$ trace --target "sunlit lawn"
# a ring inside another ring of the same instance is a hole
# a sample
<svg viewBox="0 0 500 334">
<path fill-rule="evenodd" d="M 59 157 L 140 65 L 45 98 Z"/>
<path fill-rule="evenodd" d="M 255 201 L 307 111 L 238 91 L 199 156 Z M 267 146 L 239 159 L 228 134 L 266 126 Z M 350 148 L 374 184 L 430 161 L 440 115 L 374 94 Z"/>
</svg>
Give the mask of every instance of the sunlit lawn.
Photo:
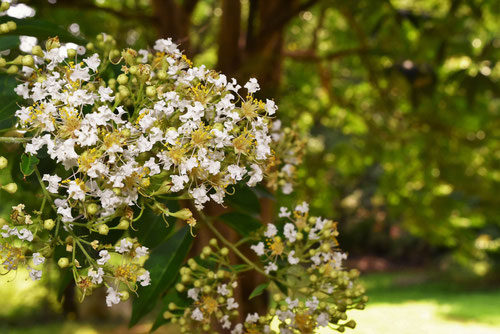
<svg viewBox="0 0 500 334">
<path fill-rule="evenodd" d="M 495 289 L 469 289 L 442 281 L 433 280 L 428 273 L 409 272 L 399 273 L 370 274 L 363 278 L 371 300 L 364 311 L 351 311 L 350 315 L 359 323 L 355 330 L 347 330 L 346 333 L 373 334 L 387 333 L 410 334 L 432 333 L 437 334 L 487 334 L 500 333 L 500 287 Z M 80 334 L 109 333 L 148 333 L 148 324 L 128 330 L 125 323 L 116 322 L 103 324 L 63 321 L 49 322 L 41 326 L 27 320 L 28 325 L 21 325 L 16 321 L 17 326 L 9 326 L 5 320 L 14 316 L 18 319 L 23 310 L 33 310 L 45 292 L 45 288 L 31 284 L 21 277 L 13 283 L 7 283 L 4 278 L 0 279 L 0 294 L 3 303 L 0 309 L 0 333 L 19 334 L 71 333 Z M 326 330 L 320 334 L 334 333 Z M 168 333 L 164 328 L 160 333 Z M 178 331 L 174 330 L 169 333 L 175 333 Z"/>
</svg>

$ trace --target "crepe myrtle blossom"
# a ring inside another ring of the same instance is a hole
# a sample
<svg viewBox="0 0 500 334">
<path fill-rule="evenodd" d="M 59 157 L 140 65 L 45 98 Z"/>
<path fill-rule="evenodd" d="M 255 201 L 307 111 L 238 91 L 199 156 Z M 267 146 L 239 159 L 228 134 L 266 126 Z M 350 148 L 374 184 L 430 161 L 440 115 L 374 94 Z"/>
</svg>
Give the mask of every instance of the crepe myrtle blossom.
<svg viewBox="0 0 500 334">
<path fill-rule="evenodd" d="M 261 88 L 254 77 L 244 85 L 248 92 L 247 98 L 239 95 L 241 87 L 236 81 L 203 66 L 195 68 L 171 39 L 159 39 L 154 45 L 154 51 L 125 49 L 119 59 L 122 71 L 112 84 L 102 78 L 106 64 L 99 52 L 77 57 L 56 40 L 50 40 L 46 51 L 36 51 L 35 71 L 21 81 L 14 91 L 24 99 L 16 113 L 19 129 L 25 131 L 31 138 L 25 147 L 26 154 L 37 155 L 42 151 L 47 153 L 47 158 L 62 166 L 56 173 L 43 175 L 42 180 L 50 193 L 60 196 L 55 204 L 65 223 L 83 221 L 89 214 L 77 215 L 78 208 L 91 201 L 103 208 L 96 213 L 104 218 L 138 205 L 142 198 L 154 199 L 156 195 L 174 193 L 189 195 L 200 210 L 211 200 L 223 205 L 226 193 L 231 193 L 230 186 L 243 181 L 251 188 L 265 181 L 272 187 L 282 183 L 288 192 L 291 186 L 289 169 L 279 169 L 294 164 L 287 148 L 283 153 L 287 157 L 276 164 L 274 154 L 282 149 L 281 138 L 273 138 L 272 132 L 280 131 L 273 118 L 278 108 L 273 100 L 260 101 L 252 96 Z M 101 39 L 113 44 L 112 36 L 102 34 Z M 147 92 L 141 92 L 145 84 Z"/>
</svg>

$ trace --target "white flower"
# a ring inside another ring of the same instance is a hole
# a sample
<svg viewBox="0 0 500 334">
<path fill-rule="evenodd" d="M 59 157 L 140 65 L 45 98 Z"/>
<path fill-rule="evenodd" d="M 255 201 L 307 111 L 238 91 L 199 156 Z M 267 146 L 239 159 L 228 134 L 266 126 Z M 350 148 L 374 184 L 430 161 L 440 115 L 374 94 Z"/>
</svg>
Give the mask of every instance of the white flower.
<svg viewBox="0 0 500 334">
<path fill-rule="evenodd" d="M 266 274 L 269 274 L 270 272 L 277 271 L 278 267 L 277 266 L 274 262 L 269 263 L 267 266 L 264 267 Z"/>
<path fill-rule="evenodd" d="M 107 263 L 110 259 L 111 256 L 109 254 L 107 250 L 101 250 L 99 253 L 100 259 L 97 260 L 97 262 L 99 265 L 103 265 Z"/>
<path fill-rule="evenodd" d="M 147 286 L 151 284 L 150 281 L 150 272 L 146 270 L 143 274 L 137 277 L 137 281 L 140 282 L 141 286 Z"/>
<path fill-rule="evenodd" d="M 173 185 L 171 189 L 172 192 L 176 192 L 181 190 L 184 188 L 184 184 L 188 182 L 189 181 L 189 177 L 186 175 L 172 175 L 171 178 Z"/>
<path fill-rule="evenodd" d="M 259 320 L 259 316 L 258 313 L 254 313 L 252 314 L 248 314 L 246 318 L 245 322 L 250 323 L 255 323 Z"/>
<path fill-rule="evenodd" d="M 144 246 L 141 246 L 135 249 L 136 256 L 134 257 L 137 258 L 137 259 L 148 255 L 148 248 Z"/>
<path fill-rule="evenodd" d="M 317 320 L 318 326 L 323 327 L 324 327 L 328 326 L 329 322 L 329 314 L 325 312 L 323 312 L 319 314 L 316 320 Z"/>
<path fill-rule="evenodd" d="M 187 293 L 188 297 L 194 300 L 194 301 L 198 301 L 200 289 L 198 288 L 192 288 L 187 291 Z"/>
<path fill-rule="evenodd" d="M 262 242 L 260 242 L 256 245 L 252 245 L 250 248 L 255 251 L 255 253 L 259 256 L 260 256 L 264 255 L 265 247 L 264 243 Z"/>
<path fill-rule="evenodd" d="M 99 57 L 97 53 L 95 53 L 90 57 L 86 58 L 83 60 L 87 65 L 87 66 L 95 72 L 96 72 L 99 65 L 100 65 L 100 61 Z"/>
<path fill-rule="evenodd" d="M 40 280 L 42 276 L 42 270 L 30 269 L 29 274 L 30 278 L 34 281 Z"/>
<path fill-rule="evenodd" d="M 99 95 L 100 97 L 100 101 L 103 102 L 112 102 L 115 98 L 114 96 L 110 96 L 113 94 L 113 90 L 112 89 L 108 87 L 100 86 L 98 90 Z"/>
<path fill-rule="evenodd" d="M 285 300 L 288 305 L 288 307 L 291 311 L 293 308 L 297 308 L 299 304 L 299 300 L 297 299 L 292 300 L 290 297 L 287 297 Z"/>
<path fill-rule="evenodd" d="M 227 309 L 230 310 L 238 308 L 239 305 L 236 301 L 235 303 L 235 299 L 231 297 L 227 299 Z"/>
<path fill-rule="evenodd" d="M 19 239 L 24 240 L 31 242 L 33 239 L 33 233 L 29 230 L 25 228 L 24 228 L 20 230 L 19 230 L 17 235 Z"/>
<path fill-rule="evenodd" d="M 220 320 L 221 325 L 222 323 L 222 328 L 225 329 L 229 329 L 231 326 L 231 322 L 229 320 L 229 315 L 224 315 Z"/>
<path fill-rule="evenodd" d="M 204 319 L 203 314 L 200 310 L 201 309 L 197 308 L 195 309 L 194 309 L 191 315 L 192 320 L 201 321 Z"/>
<path fill-rule="evenodd" d="M 92 283 L 97 284 L 101 284 L 103 280 L 104 271 L 103 270 L 100 266 L 97 271 L 97 272 L 92 268 L 90 268 L 88 272 L 88 276 L 91 278 Z"/>
<path fill-rule="evenodd" d="M 306 307 L 310 308 L 311 310 L 315 310 L 317 309 L 319 305 L 319 301 L 316 296 L 313 296 L 311 299 L 306 301 Z"/>
<path fill-rule="evenodd" d="M 44 263 L 45 261 L 45 257 L 41 256 L 41 254 L 37 252 L 35 253 L 33 253 L 33 261 L 34 265 L 39 265 Z"/>
<path fill-rule="evenodd" d="M 304 201 L 302 204 L 298 205 L 295 207 L 295 211 L 305 214 L 306 212 L 307 214 L 309 210 L 309 206 L 308 203 Z"/>
<path fill-rule="evenodd" d="M 231 332 L 231 334 L 243 334 L 243 325 L 241 324 L 237 324 Z"/>
<path fill-rule="evenodd" d="M 225 296 L 229 294 L 229 290 L 227 288 L 227 284 L 222 284 L 217 287 L 217 293 L 223 296 Z"/>
<path fill-rule="evenodd" d="M 248 89 L 248 94 L 252 94 L 260 90 L 260 87 L 256 79 L 254 78 L 250 78 L 249 81 L 243 86 Z"/>
<path fill-rule="evenodd" d="M 280 210 L 279 216 L 280 218 L 287 217 L 289 218 L 291 214 L 286 207 L 281 207 Z"/>
<path fill-rule="evenodd" d="M 42 181 L 46 181 L 49 183 L 47 187 L 47 190 L 51 193 L 57 193 L 58 191 L 59 185 L 59 181 L 60 183 L 62 179 L 57 175 L 52 175 L 46 174 L 42 177 Z"/>
<path fill-rule="evenodd" d="M 119 246 L 117 246 L 115 247 L 115 251 L 122 254 L 130 251 L 133 245 L 131 242 L 126 239 L 121 239 L 120 242 Z"/>
<path fill-rule="evenodd" d="M 236 181 L 240 181 L 243 177 L 247 171 L 246 170 L 245 168 L 234 164 L 227 166 L 227 170 L 229 173 L 231 178 L 235 180 Z"/>
<path fill-rule="evenodd" d="M 268 223 L 267 226 L 267 228 L 264 234 L 264 235 L 266 238 L 270 238 L 274 237 L 277 233 L 277 229 L 275 225 L 270 223 Z"/>
<path fill-rule="evenodd" d="M 299 263 L 299 258 L 295 257 L 294 258 L 295 252 L 294 250 L 290 252 L 288 256 L 288 261 L 291 265 L 295 265 Z"/>
<path fill-rule="evenodd" d="M 267 99 L 266 102 L 266 108 L 265 108 L 268 115 L 274 115 L 276 111 L 278 108 L 275 103 L 274 101 Z"/>
<path fill-rule="evenodd" d="M 297 233 L 295 229 L 295 226 L 291 223 L 286 223 L 284 227 L 284 234 L 287 239 L 292 243 L 296 241 L 296 237 Z"/>
<path fill-rule="evenodd" d="M 248 186 L 253 187 L 263 179 L 263 173 L 261 168 L 256 164 L 252 164 L 251 167 L 252 170 L 247 174 L 251 177 L 247 183 Z"/>
<path fill-rule="evenodd" d="M 107 306 L 110 307 L 114 305 L 119 303 L 121 299 L 120 298 L 121 294 L 117 292 L 118 291 L 111 287 L 108 287 L 107 291 L 106 302 Z"/>
</svg>

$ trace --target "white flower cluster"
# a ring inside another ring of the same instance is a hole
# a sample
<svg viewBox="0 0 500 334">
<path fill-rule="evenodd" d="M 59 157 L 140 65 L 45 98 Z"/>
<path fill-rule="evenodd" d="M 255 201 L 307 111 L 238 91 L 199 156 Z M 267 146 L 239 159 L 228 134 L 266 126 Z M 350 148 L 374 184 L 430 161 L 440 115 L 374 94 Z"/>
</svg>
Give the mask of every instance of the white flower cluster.
<svg viewBox="0 0 500 334">
<path fill-rule="evenodd" d="M 119 209 L 137 204 L 140 193 L 149 196 L 171 193 L 188 192 L 200 210 L 209 199 L 222 204 L 228 186 L 241 181 L 253 186 L 262 181 L 270 166 L 272 137 L 270 133 L 272 127 L 271 116 L 275 114 L 277 107 L 273 101 L 261 102 L 251 95 L 260 89 L 254 78 L 244 85 L 248 96 L 242 97 L 239 93 L 242 89 L 235 79 L 229 80 L 222 74 L 199 67 L 193 67 L 170 40 L 158 40 L 155 46 L 155 54 L 142 51 L 140 59 L 134 50 L 123 50 L 122 57 L 125 62 L 120 75 L 106 83 L 99 78 L 101 61 L 97 52 L 79 62 L 77 54 L 70 59 L 67 52 L 57 46 L 34 57 L 35 64 L 26 81 L 16 88 L 16 92 L 31 104 L 20 108 L 16 113 L 21 128 L 34 135 L 26 147 L 26 153 L 36 155 L 44 148 L 50 158 L 66 170 L 53 175 L 43 175 L 48 191 L 61 197 L 56 204 L 64 222 L 76 221 L 75 202 L 97 202 L 101 207 L 100 216 L 109 216 Z"/>
<path fill-rule="evenodd" d="M 10 224 L 6 220 L 2 219 L 0 246 L 0 263 L 2 267 L 0 274 L 4 274 L 12 270 L 17 270 L 21 264 L 28 269 L 30 278 L 34 281 L 41 279 L 42 275 L 42 271 L 40 267 L 45 261 L 45 257 L 39 252 L 34 252 L 30 254 L 31 251 L 29 247 L 35 236 L 40 229 L 38 225 L 32 219 L 24 210 L 25 204 L 21 204 L 12 207 L 11 220 Z"/>
</svg>

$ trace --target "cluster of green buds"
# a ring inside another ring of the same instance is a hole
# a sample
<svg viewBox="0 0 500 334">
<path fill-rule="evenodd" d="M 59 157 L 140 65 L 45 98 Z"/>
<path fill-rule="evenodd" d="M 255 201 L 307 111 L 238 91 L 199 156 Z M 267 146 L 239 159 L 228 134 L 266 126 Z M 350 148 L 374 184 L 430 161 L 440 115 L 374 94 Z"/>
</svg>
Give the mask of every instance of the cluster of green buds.
<svg viewBox="0 0 500 334">
<path fill-rule="evenodd" d="M 163 315 L 166 320 L 179 324 L 181 333 L 211 333 L 216 328 L 228 328 L 232 325 L 231 321 L 238 317 L 238 304 L 234 297 L 234 290 L 237 286 L 237 268 L 231 266 L 229 258 L 229 248 L 219 246 L 216 239 L 211 239 L 209 245 L 204 247 L 200 255 L 197 259 L 192 258 L 188 260 L 187 265 L 181 268 L 179 282 L 174 286 L 178 293 L 183 297 L 182 302 L 178 303 L 171 302 L 168 306 L 168 310 Z"/>
<path fill-rule="evenodd" d="M 10 194 L 13 194 L 17 192 L 18 187 L 16 183 L 12 182 L 11 182 L 4 185 L 1 185 L 0 183 L 0 189 L 5 191 Z M 5 169 L 8 165 L 8 161 L 4 156 L 0 156 L 0 170 L 1 170 Z"/>
<path fill-rule="evenodd" d="M 7 21 L 7 22 L 0 24 L 0 34 L 6 34 L 11 32 L 17 29 L 17 26 L 15 22 L 13 21 Z M 2 2 L 0 5 L 0 13 L 3 12 L 7 11 L 10 7 L 10 3 L 6 2 Z"/>
</svg>

